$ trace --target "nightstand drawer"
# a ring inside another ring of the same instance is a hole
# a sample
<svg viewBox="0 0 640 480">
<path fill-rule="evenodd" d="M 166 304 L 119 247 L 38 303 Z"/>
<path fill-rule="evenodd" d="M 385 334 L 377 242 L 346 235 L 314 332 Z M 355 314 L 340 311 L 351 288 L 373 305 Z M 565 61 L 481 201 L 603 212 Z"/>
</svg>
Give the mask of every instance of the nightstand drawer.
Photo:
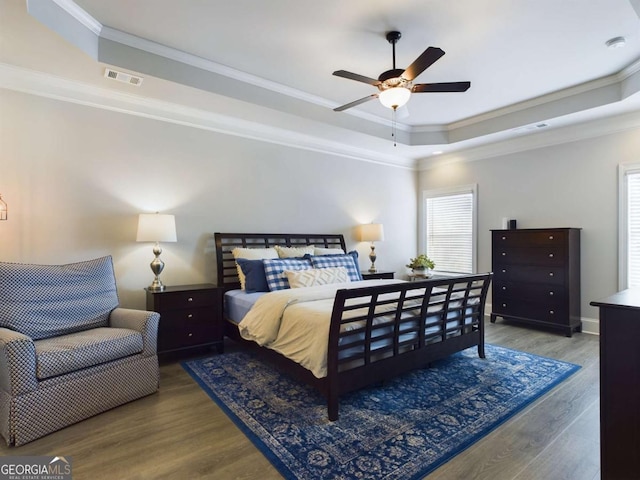
<svg viewBox="0 0 640 480">
<path fill-rule="evenodd" d="M 376 272 L 362 271 L 361 274 L 364 280 L 381 279 L 394 279 L 394 276 L 395 272 L 391 271 L 380 271 Z"/>
<path fill-rule="evenodd" d="M 198 290 L 179 292 L 166 292 L 159 296 L 156 307 L 163 309 L 181 309 L 194 308 L 206 306 L 209 307 L 215 304 L 216 300 L 215 289 L 206 289 L 202 290 Z"/>
<path fill-rule="evenodd" d="M 197 321 L 192 321 L 179 324 L 178 323 L 164 324 L 159 332 L 158 339 L 158 350 L 162 352 L 200 345 L 206 344 L 210 344 L 216 341 L 216 336 L 217 330 L 214 322 L 210 320 L 199 320 Z M 162 317 L 160 321 L 162 325 Z"/>
<path fill-rule="evenodd" d="M 165 310 L 161 315 L 160 322 L 164 328 L 170 325 L 183 325 L 192 322 L 215 322 L 215 315 L 211 308 L 207 307 L 205 308 L 196 308 L 176 310 Z"/>
</svg>

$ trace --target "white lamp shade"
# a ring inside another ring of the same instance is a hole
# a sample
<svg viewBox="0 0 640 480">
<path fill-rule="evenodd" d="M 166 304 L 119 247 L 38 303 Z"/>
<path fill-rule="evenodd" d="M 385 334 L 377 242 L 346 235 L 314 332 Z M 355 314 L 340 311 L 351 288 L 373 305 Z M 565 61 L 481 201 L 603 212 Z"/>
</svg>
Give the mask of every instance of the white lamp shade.
<svg viewBox="0 0 640 480">
<path fill-rule="evenodd" d="M 378 96 L 381 103 L 386 107 L 394 109 L 404 106 L 408 101 L 412 92 L 408 89 L 403 87 L 395 87 L 384 90 L 380 92 Z"/>
<path fill-rule="evenodd" d="M 137 236 L 136 241 L 141 242 L 176 242 L 177 239 L 174 215 L 160 214 L 139 214 Z"/>
<path fill-rule="evenodd" d="M 371 242 L 384 240 L 384 232 L 383 225 L 378 223 L 372 223 L 370 224 L 364 224 L 360 226 L 360 237 L 361 241 L 367 241 Z"/>
</svg>

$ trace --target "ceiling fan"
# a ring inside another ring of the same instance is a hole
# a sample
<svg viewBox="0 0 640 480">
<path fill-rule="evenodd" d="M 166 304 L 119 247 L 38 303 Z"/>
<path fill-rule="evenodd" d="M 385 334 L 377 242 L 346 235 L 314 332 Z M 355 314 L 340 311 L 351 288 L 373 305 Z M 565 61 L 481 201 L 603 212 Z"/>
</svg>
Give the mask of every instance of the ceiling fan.
<svg viewBox="0 0 640 480">
<path fill-rule="evenodd" d="M 413 84 L 413 80 L 445 54 L 442 49 L 435 47 L 429 47 L 405 70 L 396 68 L 395 45 L 401 37 L 400 31 L 391 31 L 386 34 L 386 39 L 392 44 L 393 52 L 393 68 L 380 74 L 378 80 L 343 70 L 334 71 L 333 75 L 369 84 L 378 88 L 379 92 L 338 107 L 333 111 L 342 111 L 361 104 L 378 97 L 383 105 L 394 110 L 406 104 L 412 93 L 443 92 L 463 92 L 469 89 L 471 82 L 452 82 Z"/>
</svg>

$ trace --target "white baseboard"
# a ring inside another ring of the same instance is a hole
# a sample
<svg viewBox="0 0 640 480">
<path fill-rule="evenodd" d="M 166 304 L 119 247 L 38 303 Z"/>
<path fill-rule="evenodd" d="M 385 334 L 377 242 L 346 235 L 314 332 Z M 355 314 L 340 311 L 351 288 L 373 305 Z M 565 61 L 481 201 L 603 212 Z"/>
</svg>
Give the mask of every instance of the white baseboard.
<svg viewBox="0 0 640 480">
<path fill-rule="evenodd" d="M 581 317 L 582 325 L 582 332 L 588 334 L 599 335 L 599 321 L 600 320 L 596 319 Z M 485 307 L 485 316 L 489 317 L 492 310 L 492 305 L 486 302 Z"/>
</svg>

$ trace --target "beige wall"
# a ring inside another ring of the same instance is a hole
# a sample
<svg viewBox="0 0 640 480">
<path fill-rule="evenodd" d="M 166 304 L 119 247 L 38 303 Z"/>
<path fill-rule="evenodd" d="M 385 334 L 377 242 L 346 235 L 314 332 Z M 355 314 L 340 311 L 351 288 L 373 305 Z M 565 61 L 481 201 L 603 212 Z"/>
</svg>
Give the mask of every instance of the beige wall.
<svg viewBox="0 0 640 480">
<path fill-rule="evenodd" d="M 374 221 L 384 223 L 386 240 L 377 244 L 378 268 L 404 272 L 404 262 L 416 254 L 417 180 L 414 171 L 281 146 L 0 89 L 0 192 L 9 206 L 9 221 L 0 222 L 0 261 L 43 263 L 66 263 L 108 254 L 113 255 L 122 305 L 134 307 L 144 306 L 143 288 L 151 282 L 152 275 L 148 265 L 153 257 L 150 244 L 136 244 L 137 213 L 159 211 L 176 215 L 178 243 L 164 245 L 165 270 L 161 278 L 169 285 L 215 281 L 213 233 L 217 231 L 257 232 L 344 233 L 349 247 L 360 250 L 362 268 L 368 268 L 368 245 L 358 242 L 352 231 L 357 224 Z"/>
<path fill-rule="evenodd" d="M 590 301 L 603 298 L 617 291 L 618 258 L 617 251 L 617 186 L 618 164 L 640 161 L 640 130 L 628 130 L 619 133 L 472 162 L 453 164 L 421 172 L 419 176 L 419 190 L 473 183 L 478 183 L 478 228 L 479 232 L 478 267 L 480 271 L 488 271 L 491 267 L 490 229 L 501 228 L 501 218 L 506 217 L 517 219 L 518 228 L 571 227 L 581 228 L 581 257 L 582 315 L 586 322 L 585 327 L 597 331 L 598 310 L 588 305 Z"/>
</svg>

